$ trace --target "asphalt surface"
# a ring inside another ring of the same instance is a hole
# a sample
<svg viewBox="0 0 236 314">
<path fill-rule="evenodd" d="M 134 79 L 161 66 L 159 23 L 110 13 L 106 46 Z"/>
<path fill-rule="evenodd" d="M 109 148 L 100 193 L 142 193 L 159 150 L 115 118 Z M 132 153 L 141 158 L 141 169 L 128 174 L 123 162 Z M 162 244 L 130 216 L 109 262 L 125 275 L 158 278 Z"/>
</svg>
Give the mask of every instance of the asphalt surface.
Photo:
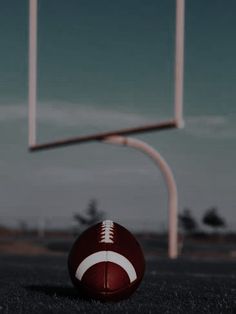
<svg viewBox="0 0 236 314">
<path fill-rule="evenodd" d="M 182 259 L 175 261 L 170 261 L 166 259 L 148 259 L 146 272 L 142 284 L 134 294 L 129 299 L 116 303 L 101 303 L 97 301 L 85 300 L 80 297 L 76 289 L 72 287 L 67 270 L 66 256 L 41 256 L 35 257 L 0 255 L 0 313 L 100 313 L 204 313 L 236 313 L 236 263 L 232 261 L 200 261 L 188 259 Z"/>
</svg>

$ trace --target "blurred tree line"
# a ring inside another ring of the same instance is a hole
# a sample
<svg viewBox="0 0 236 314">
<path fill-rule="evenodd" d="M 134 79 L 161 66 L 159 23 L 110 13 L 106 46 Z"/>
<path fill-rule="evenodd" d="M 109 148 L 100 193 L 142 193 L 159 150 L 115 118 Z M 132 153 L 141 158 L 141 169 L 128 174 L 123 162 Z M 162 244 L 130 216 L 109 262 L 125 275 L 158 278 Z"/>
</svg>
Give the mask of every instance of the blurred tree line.
<svg viewBox="0 0 236 314">
<path fill-rule="evenodd" d="M 206 227 L 211 228 L 212 232 L 216 232 L 216 233 L 226 227 L 226 222 L 221 216 L 218 211 L 217 207 L 214 206 L 207 209 L 201 217 L 200 224 L 192 214 L 191 210 L 189 208 L 185 208 L 179 215 L 178 218 L 180 227 L 186 235 L 192 235 L 201 232 L 201 224 Z M 88 204 L 87 208 L 83 212 L 74 214 L 73 218 L 76 222 L 76 229 L 80 232 L 93 225 L 105 219 L 105 213 L 98 208 L 98 204 L 96 199 L 91 199 Z"/>
<path fill-rule="evenodd" d="M 225 228 L 226 226 L 226 221 L 219 215 L 217 207 L 211 207 L 206 210 L 201 219 L 201 223 L 206 226 L 211 228 L 211 230 L 217 232 L 221 229 Z M 185 208 L 181 214 L 179 214 L 179 222 L 180 226 L 185 233 L 190 235 L 199 232 L 200 229 L 199 224 L 192 214 L 190 209 L 189 208 Z"/>
<path fill-rule="evenodd" d="M 75 213 L 73 217 L 77 224 L 77 229 L 76 231 L 80 232 L 93 225 L 105 219 L 105 213 L 98 208 L 98 204 L 96 199 L 91 199 L 93 200 L 90 200 L 86 209 L 81 213 Z"/>
</svg>

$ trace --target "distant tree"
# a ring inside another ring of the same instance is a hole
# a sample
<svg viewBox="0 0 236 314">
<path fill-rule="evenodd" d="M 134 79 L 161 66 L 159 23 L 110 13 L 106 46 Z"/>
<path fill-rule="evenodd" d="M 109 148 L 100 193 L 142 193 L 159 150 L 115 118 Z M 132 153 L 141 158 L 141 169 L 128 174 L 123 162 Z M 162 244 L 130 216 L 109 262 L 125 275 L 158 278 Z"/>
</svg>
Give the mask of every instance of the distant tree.
<svg viewBox="0 0 236 314">
<path fill-rule="evenodd" d="M 182 213 L 179 214 L 178 219 L 179 217 L 179 222 L 181 227 L 184 231 L 185 233 L 190 234 L 194 233 L 198 228 L 197 222 L 196 221 L 194 217 L 192 216 L 191 211 L 190 209 L 186 208 L 185 208 Z"/>
<path fill-rule="evenodd" d="M 204 224 L 212 228 L 212 230 L 217 230 L 220 228 L 224 228 L 226 227 L 226 223 L 224 219 L 218 214 L 218 210 L 216 207 L 212 207 L 208 209 L 207 209 L 204 215 L 203 216 L 202 220 L 203 224 Z"/>
<path fill-rule="evenodd" d="M 81 213 L 74 214 L 73 218 L 79 225 L 79 229 L 85 229 L 102 220 L 103 220 L 105 215 L 104 212 L 103 212 L 98 209 L 97 201 L 94 199 L 92 199 L 89 203 L 87 208 L 84 213 L 81 214 Z"/>
</svg>

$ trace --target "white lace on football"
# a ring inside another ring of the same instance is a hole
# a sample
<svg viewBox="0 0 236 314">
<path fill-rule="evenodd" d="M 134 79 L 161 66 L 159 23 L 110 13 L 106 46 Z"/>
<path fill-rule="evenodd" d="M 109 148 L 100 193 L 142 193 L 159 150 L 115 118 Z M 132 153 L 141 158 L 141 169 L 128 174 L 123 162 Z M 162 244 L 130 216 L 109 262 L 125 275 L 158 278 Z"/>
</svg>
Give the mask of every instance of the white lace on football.
<svg viewBox="0 0 236 314">
<path fill-rule="evenodd" d="M 100 243 L 113 243 L 114 229 L 114 223 L 110 220 L 106 220 L 102 222 L 101 238 Z"/>
</svg>

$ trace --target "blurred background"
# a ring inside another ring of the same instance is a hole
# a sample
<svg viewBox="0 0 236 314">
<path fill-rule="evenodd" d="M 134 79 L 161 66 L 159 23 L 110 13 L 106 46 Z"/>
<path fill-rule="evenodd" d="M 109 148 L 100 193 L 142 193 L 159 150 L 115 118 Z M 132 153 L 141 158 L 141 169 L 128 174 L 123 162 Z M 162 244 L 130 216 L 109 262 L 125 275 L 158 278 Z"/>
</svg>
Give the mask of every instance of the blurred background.
<svg viewBox="0 0 236 314">
<path fill-rule="evenodd" d="M 167 231 L 167 191 L 161 173 L 148 158 L 136 151 L 101 143 L 92 143 L 32 154 L 27 151 L 28 33 L 28 1 L 2 0 L 0 14 L 0 177 L 0 233 L 2 237 L 1 247 L 6 249 L 6 238 L 20 236 L 43 238 L 50 233 L 55 238 L 73 236 L 98 219 L 107 218 L 117 221 L 136 233 L 163 236 Z M 92 0 L 39 0 L 39 17 L 38 76 L 39 80 L 38 101 L 38 142 L 43 141 L 160 121 L 173 116 L 173 89 L 175 0 L 124 1 Z M 177 184 L 179 198 L 180 247 L 186 237 L 196 242 L 207 237 L 214 241 L 231 243 L 226 253 L 232 254 L 235 241 L 236 220 L 235 207 L 236 113 L 234 104 L 236 97 L 235 83 L 236 71 L 235 17 L 236 3 L 232 0 L 214 0 L 214 6 L 210 0 L 186 0 L 185 74 L 184 111 L 186 125 L 184 129 L 139 135 L 138 138 L 150 144 L 161 153 L 173 170 Z"/>
</svg>

